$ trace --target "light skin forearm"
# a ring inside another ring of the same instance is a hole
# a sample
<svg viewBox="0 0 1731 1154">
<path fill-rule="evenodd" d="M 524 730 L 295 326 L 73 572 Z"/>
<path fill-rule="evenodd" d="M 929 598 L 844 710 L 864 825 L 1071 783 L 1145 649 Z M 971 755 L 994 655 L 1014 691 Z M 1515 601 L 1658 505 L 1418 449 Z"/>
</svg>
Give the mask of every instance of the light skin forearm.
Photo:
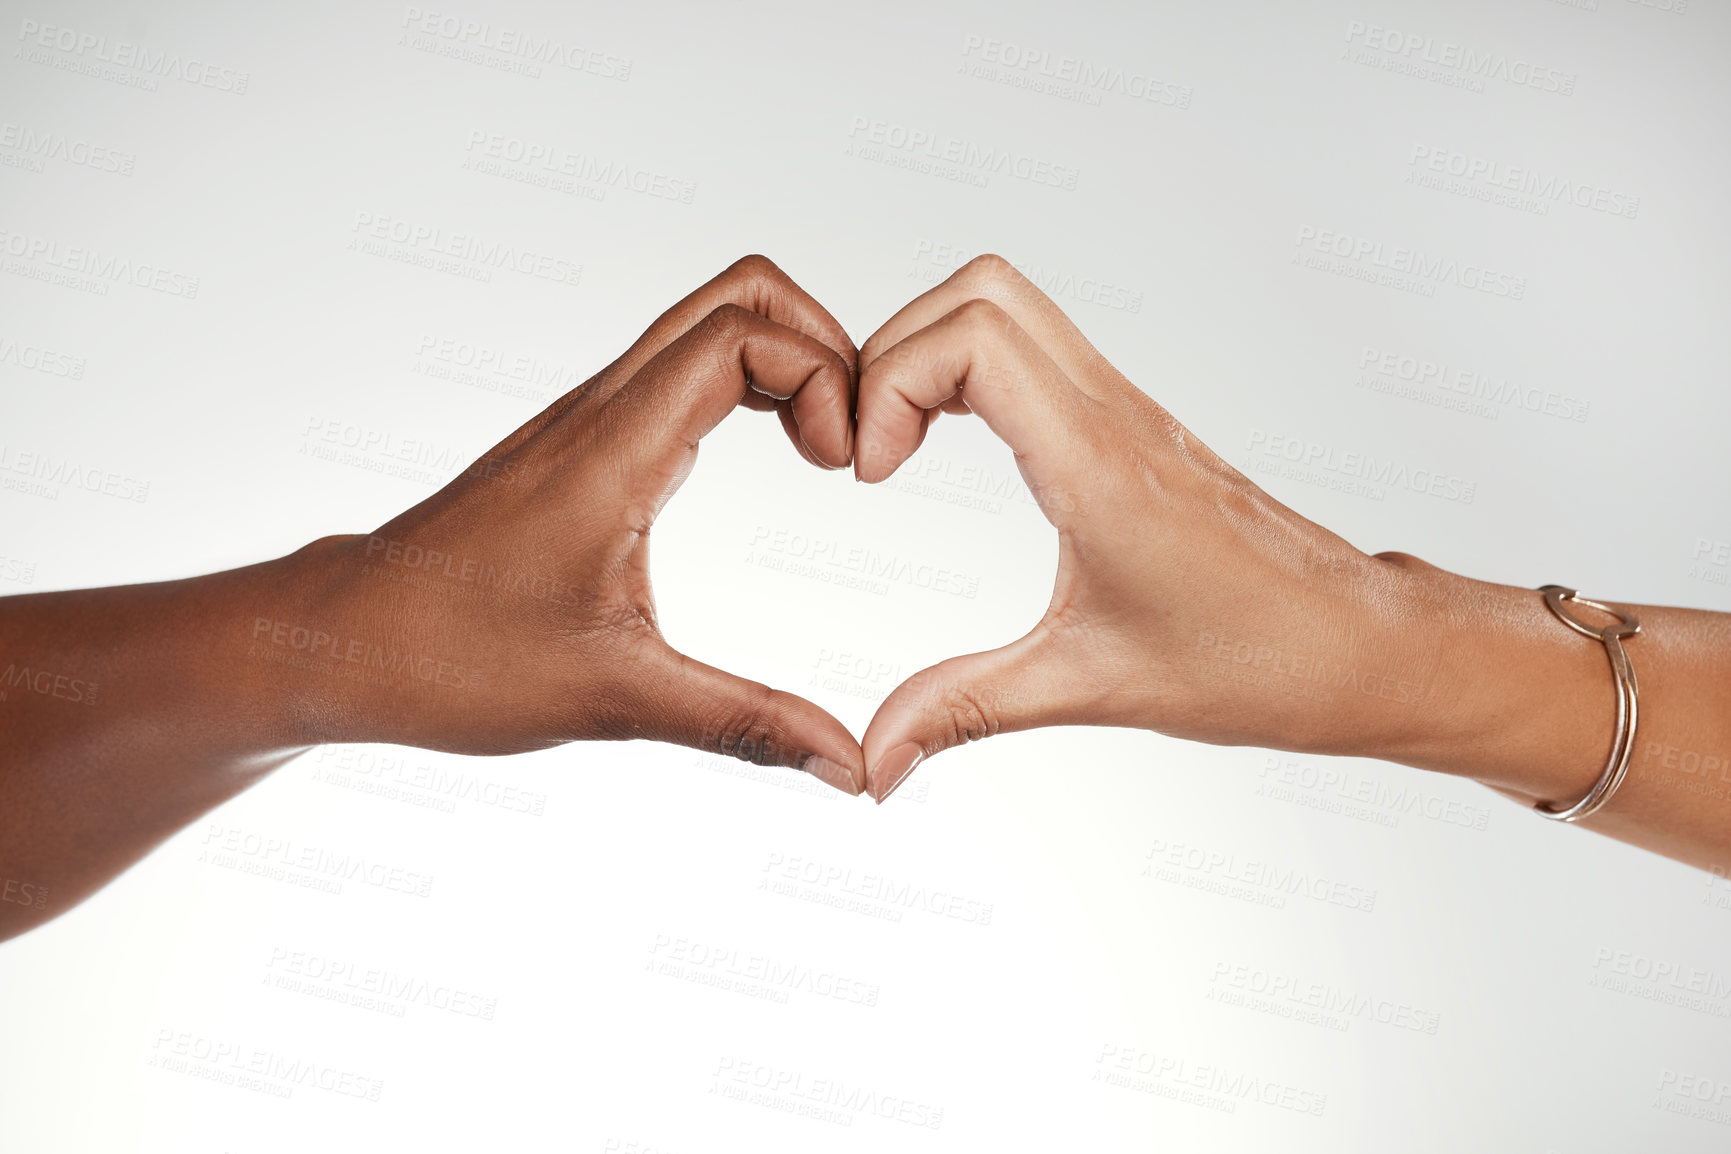
<svg viewBox="0 0 1731 1154">
<path fill-rule="evenodd" d="M 1227 617 L 1197 635 L 1192 661 L 1180 674 L 1197 686 L 1252 688 L 1261 696 L 1253 713 L 1223 693 L 1176 721 L 1152 700 L 1148 727 L 1201 740 L 1331 755 L 1375 758 L 1478 781 L 1526 807 L 1545 802 L 1560 809 L 1586 796 L 1607 765 L 1615 728 L 1615 686 L 1603 644 L 1571 631 L 1549 611 L 1539 590 L 1470 579 L 1397 552 L 1367 556 L 1317 527 L 1319 547 L 1299 580 L 1308 592 L 1307 620 L 1291 633 L 1246 631 L 1243 616 Z M 1731 615 L 1709 611 L 1617 603 L 1641 622 L 1641 632 L 1624 643 L 1640 685 L 1637 739 L 1626 779 L 1606 807 L 1576 824 L 1704 869 L 1731 864 Z M 1612 622 L 1610 616 L 1576 604 L 1574 612 L 1597 626 Z M 1290 593 L 1271 587 L 1264 595 L 1277 599 Z"/>
<path fill-rule="evenodd" d="M 1381 758 L 1480 781 L 1528 807 L 1540 801 L 1567 806 L 1587 795 L 1606 765 L 1616 724 L 1613 680 L 1603 644 L 1575 633 L 1552 615 L 1536 590 L 1472 580 L 1418 563 L 1410 566 L 1425 624 L 1420 645 L 1435 655 L 1436 691 L 1423 707 L 1409 711 L 1407 732 L 1342 731 L 1339 752 Z M 1641 632 L 1624 643 L 1639 684 L 1637 738 L 1626 779 L 1605 808 L 1577 825 L 1709 870 L 1731 861 L 1731 614 L 1606 601 L 1640 620 Z M 1575 612 L 1596 626 L 1611 623 L 1610 617 L 1576 605 Z"/>
</svg>

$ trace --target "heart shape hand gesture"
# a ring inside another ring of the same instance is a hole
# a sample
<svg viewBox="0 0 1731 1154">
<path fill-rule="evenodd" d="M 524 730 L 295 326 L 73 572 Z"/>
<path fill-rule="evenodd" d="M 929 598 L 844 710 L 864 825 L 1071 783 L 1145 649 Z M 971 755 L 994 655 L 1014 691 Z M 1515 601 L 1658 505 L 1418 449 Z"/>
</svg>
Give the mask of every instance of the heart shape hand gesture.
<svg viewBox="0 0 1731 1154">
<path fill-rule="evenodd" d="M 328 576 L 304 611 L 330 627 L 468 668 L 436 686 L 375 678 L 333 692 L 309 682 L 302 709 L 324 741 L 391 741 L 477 755 L 516 752 L 577 740 L 648 738 L 808 771 L 839 789 L 884 800 L 921 760 L 959 743 L 1022 728 L 1078 724 L 1141 727 L 1203 740 L 1328 750 L 1340 731 L 1396 745 L 1433 674 L 1438 646 L 1414 626 L 1416 563 L 1369 557 L 1275 501 L 1213 453 L 1107 362 L 1060 310 L 1003 259 L 980 257 L 897 313 L 857 352 L 840 324 L 767 259 L 747 257 L 668 311 L 618 360 L 524 425 L 439 493 L 364 537 L 326 538 L 304 549 Z M 676 653 L 659 634 L 646 556 L 653 519 L 691 471 L 700 439 L 737 404 L 776 411 L 793 446 L 811 463 L 880 482 L 916 451 L 939 412 L 978 414 L 1012 449 L 1023 476 L 1060 538 L 1060 566 L 1050 606 L 1028 634 L 1001 649 L 949 659 L 908 679 L 886 699 L 860 743 L 831 715 L 805 699 L 736 677 Z"/>
<path fill-rule="evenodd" d="M 1603 670 L 1530 590 L 1473 581 L 1400 554 L 1367 555 L 1268 496 L 1109 364 L 1060 310 L 1002 259 L 985 256 L 902 308 L 858 350 L 834 318 L 766 259 L 747 257 L 667 311 L 617 360 L 530 420 L 434 495 L 369 534 L 323 538 L 284 558 L 183 580 L 0 598 L 0 633 L 15 671 L 6 684 L 42 697 L 0 710 L 0 872 L 55 895 L 55 909 L 0 904 L 0 941 L 71 907 L 188 823 L 315 744 L 388 742 L 468 754 L 511 754 L 581 740 L 650 738 L 805 771 L 850 794 L 886 799 L 922 760 L 959 743 L 1054 724 L 1136 727 L 1201 741 L 1374 758 L 1473 777 L 1529 805 L 1581 797 L 1611 735 Z M 656 516 L 690 473 L 701 438 L 737 406 L 775 410 L 793 446 L 810 463 L 879 483 L 913 455 L 939 413 L 975 413 L 1004 441 L 1060 542 L 1052 600 L 1031 630 L 1002 648 L 947 659 L 910 677 L 885 699 L 860 741 L 816 704 L 681 655 L 661 635 L 649 579 L 648 542 Z M 1714 747 L 1725 739 L 1723 615 L 1640 605 L 1643 751 Z M 1699 865 L 1723 860 L 1723 821 L 1644 776 L 1598 829 Z"/>
</svg>

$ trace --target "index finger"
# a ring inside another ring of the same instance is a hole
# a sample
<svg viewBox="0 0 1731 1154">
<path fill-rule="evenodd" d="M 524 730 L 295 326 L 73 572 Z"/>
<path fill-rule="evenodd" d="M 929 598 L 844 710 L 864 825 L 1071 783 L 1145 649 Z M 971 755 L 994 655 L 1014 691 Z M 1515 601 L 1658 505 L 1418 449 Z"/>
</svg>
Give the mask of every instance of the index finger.
<svg viewBox="0 0 1731 1154">
<path fill-rule="evenodd" d="M 816 340 L 835 352 L 847 369 L 848 406 L 850 412 L 858 374 L 858 351 L 838 321 L 767 257 L 755 254 L 743 257 L 667 310 L 617 359 L 591 379 L 562 396 L 495 446 L 490 455 L 504 456 L 530 439 L 580 401 L 603 402 L 627 383 L 649 361 L 722 306 L 736 306 Z M 789 406 L 748 394 L 747 407 L 779 409 L 788 438 L 807 459 L 823 467 L 835 467 L 809 452 Z"/>
<path fill-rule="evenodd" d="M 994 254 L 982 254 L 967 263 L 946 280 L 910 302 L 887 321 L 862 346 L 860 356 L 861 373 L 880 355 L 973 299 L 987 300 L 1007 313 L 1083 391 L 1095 396 L 1117 384 L 1133 387 L 1093 346 L 1064 312 L 1008 261 Z"/>
<path fill-rule="evenodd" d="M 856 380 L 860 355 L 843 327 L 830 313 L 768 258 L 754 253 L 740 259 L 662 314 L 607 371 L 622 380 L 628 379 L 650 359 L 723 305 L 736 305 L 784 327 L 796 330 L 828 346 L 840 357 Z"/>
<path fill-rule="evenodd" d="M 848 367 L 825 343 L 736 305 L 723 304 L 665 348 L 598 408 L 599 419 L 614 422 L 612 442 L 638 470 L 648 470 L 662 478 L 652 490 L 664 493 L 667 481 L 684 475 L 699 442 L 751 390 L 790 404 L 801 431 L 819 456 L 836 463 L 851 457 L 851 398 Z"/>
</svg>

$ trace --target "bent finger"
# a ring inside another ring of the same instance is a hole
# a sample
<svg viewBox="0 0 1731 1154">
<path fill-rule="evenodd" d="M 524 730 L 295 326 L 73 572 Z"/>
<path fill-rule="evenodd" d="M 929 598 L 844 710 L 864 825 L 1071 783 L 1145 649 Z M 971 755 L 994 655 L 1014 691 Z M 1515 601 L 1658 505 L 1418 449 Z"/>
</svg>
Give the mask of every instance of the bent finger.
<svg viewBox="0 0 1731 1154">
<path fill-rule="evenodd" d="M 970 261 L 943 282 L 912 300 L 881 326 L 861 347 L 860 366 L 861 372 L 888 349 L 974 298 L 989 301 L 1005 311 L 1083 391 L 1092 395 L 1118 385 L 1130 385 L 1082 333 L 1063 310 L 1007 260 L 994 254 L 984 254 Z"/>
<path fill-rule="evenodd" d="M 769 258 L 754 253 L 737 261 L 664 312 L 619 358 L 581 385 L 557 399 L 494 447 L 488 456 L 501 457 L 516 449 L 581 401 L 602 403 L 634 376 L 649 361 L 724 304 L 737 306 L 811 337 L 832 349 L 847 367 L 850 391 L 857 376 L 858 353 L 850 337 L 836 319 Z M 814 463 L 794 432 L 789 430 L 789 439 Z"/>
<path fill-rule="evenodd" d="M 852 388 L 848 366 L 834 350 L 814 338 L 733 304 L 720 306 L 659 353 L 600 407 L 599 418 L 617 424 L 623 452 L 635 463 L 656 468 L 685 467 L 699 440 L 753 392 L 787 406 L 796 427 L 790 434 L 822 464 L 836 469 L 851 462 L 853 449 Z"/>
<path fill-rule="evenodd" d="M 1090 423 L 1103 418 L 1096 402 L 1081 391 L 1014 319 L 990 301 L 971 300 L 890 348 L 868 365 L 861 378 L 855 452 L 856 476 L 871 483 L 888 478 L 918 447 L 931 414 L 960 400 L 1010 446 L 1025 474 L 1034 474 L 1037 484 L 1074 485 L 1087 462 Z"/>
</svg>

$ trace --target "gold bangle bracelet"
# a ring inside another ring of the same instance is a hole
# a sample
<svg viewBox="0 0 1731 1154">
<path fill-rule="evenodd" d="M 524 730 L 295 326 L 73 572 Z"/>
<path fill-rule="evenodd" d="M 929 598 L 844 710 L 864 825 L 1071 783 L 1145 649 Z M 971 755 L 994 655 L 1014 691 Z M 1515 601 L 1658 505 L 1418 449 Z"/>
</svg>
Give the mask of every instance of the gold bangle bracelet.
<svg viewBox="0 0 1731 1154">
<path fill-rule="evenodd" d="M 1571 806 L 1560 808 L 1549 802 L 1536 803 L 1534 809 L 1543 816 L 1557 821 L 1574 822 L 1596 813 L 1611 797 L 1625 778 L 1635 745 L 1637 718 L 1637 685 L 1635 673 L 1621 640 L 1639 633 L 1640 627 L 1636 618 L 1604 604 L 1579 597 L 1575 590 L 1555 585 L 1539 587 L 1549 610 L 1572 629 L 1603 644 L 1611 667 L 1616 689 L 1616 726 L 1609 759 L 1603 772 L 1587 795 Z M 1599 628 L 1592 627 L 1572 616 L 1564 606 L 1567 601 L 1594 608 L 1618 618 L 1618 622 Z"/>
</svg>

